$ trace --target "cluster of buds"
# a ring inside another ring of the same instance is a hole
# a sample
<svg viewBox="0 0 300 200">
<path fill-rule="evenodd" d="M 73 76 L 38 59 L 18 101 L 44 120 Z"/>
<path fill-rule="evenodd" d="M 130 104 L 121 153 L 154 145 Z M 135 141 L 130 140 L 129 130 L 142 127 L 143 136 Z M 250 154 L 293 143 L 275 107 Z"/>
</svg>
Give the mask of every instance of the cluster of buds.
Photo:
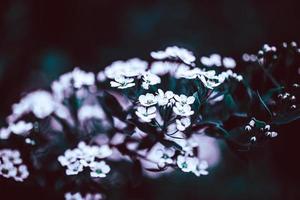
<svg viewBox="0 0 300 200">
<path fill-rule="evenodd" d="M 250 142 L 254 143 L 255 142 L 260 139 L 269 138 L 273 138 L 277 136 L 279 134 L 276 132 L 271 130 L 271 126 L 262 121 L 260 121 L 254 118 L 253 117 L 245 127 L 245 130 L 252 135 L 250 135 Z"/>
</svg>

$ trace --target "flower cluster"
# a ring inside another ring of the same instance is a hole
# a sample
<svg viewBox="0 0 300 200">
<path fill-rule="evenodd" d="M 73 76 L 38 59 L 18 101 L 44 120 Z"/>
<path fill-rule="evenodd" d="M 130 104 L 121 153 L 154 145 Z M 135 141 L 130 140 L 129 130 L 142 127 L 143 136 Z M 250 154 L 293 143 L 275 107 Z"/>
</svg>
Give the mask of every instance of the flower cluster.
<svg viewBox="0 0 300 200">
<path fill-rule="evenodd" d="M 16 181 L 23 182 L 29 175 L 29 173 L 26 165 L 23 164 L 23 161 L 20 156 L 20 152 L 16 150 L 7 149 L 3 149 L 1 150 L 0 151 L 0 176 L 2 176 L 6 178 L 12 178 Z"/>
<path fill-rule="evenodd" d="M 87 195 L 82 195 L 82 194 L 78 192 L 74 193 L 68 192 L 66 193 L 65 194 L 65 200 L 102 200 L 104 199 L 102 194 L 98 193 L 93 194 L 89 193 L 85 194 Z"/>
<path fill-rule="evenodd" d="M 261 140 L 267 137 L 270 138 L 272 138 L 277 137 L 278 133 L 274 131 L 272 131 L 270 125 L 267 124 L 262 121 L 260 121 L 254 118 L 253 117 L 245 127 L 246 132 L 250 134 L 250 141 L 253 143 L 257 141 L 257 140 Z"/>
<path fill-rule="evenodd" d="M 217 54 L 212 54 L 208 57 L 204 57 L 206 56 L 201 57 L 200 60 L 202 64 L 208 67 L 214 67 L 212 66 L 219 67 L 224 66 L 226 68 L 235 68 L 236 66 L 236 62 L 233 58 L 229 57 L 223 57 L 222 59 L 221 55 Z"/>
<path fill-rule="evenodd" d="M 199 176 L 208 174 L 208 168 L 217 165 L 220 155 L 219 140 L 212 138 L 224 139 L 232 147 L 254 147 L 259 143 L 278 136 L 278 134 L 273 128 L 299 119 L 299 84 L 294 84 L 291 90 L 285 86 L 296 81 L 295 74 L 290 72 L 291 80 L 276 81 L 271 71 L 286 62 L 285 55 L 293 49 L 292 56 L 299 56 L 297 44 L 291 43 L 279 48 L 265 45 L 259 55 L 246 54 L 239 60 L 215 54 L 197 59 L 194 53 L 186 49 L 173 46 L 161 51 L 152 51 L 147 61 L 135 58 L 124 61 L 116 61 L 106 67 L 96 75 L 91 72 L 86 72 L 78 68 L 62 75 L 52 83 L 50 90 L 37 90 L 26 95 L 17 103 L 12 106 L 12 114 L 7 117 L 6 126 L 0 129 L 0 144 L 20 146 L 32 162 L 32 174 L 39 174 L 41 169 L 52 170 L 54 175 L 63 169 L 67 176 L 59 177 L 56 183 L 58 190 L 63 193 L 70 183 L 66 180 L 75 180 L 71 186 L 80 187 L 87 182 L 92 183 L 76 193 L 65 193 L 65 199 L 83 199 L 88 200 L 105 198 L 99 193 L 82 195 L 82 191 L 93 191 L 97 187 L 101 193 L 118 177 L 129 179 L 122 168 L 127 169 L 132 166 L 135 178 L 144 175 L 154 177 L 177 170 Z M 6 149 L 0 151 L 0 175 L 18 181 L 23 181 L 29 174 L 27 168 L 22 162 L 19 151 Z M 254 90 L 253 73 L 262 75 L 261 83 L 264 89 Z M 264 121 L 252 118 L 245 126 L 244 122 L 250 116 L 267 116 L 271 116 Z M 290 65 L 299 70 L 298 59 L 291 59 Z M 238 65 L 254 65 L 250 70 L 245 70 Z M 275 87 L 265 92 L 265 84 L 268 88 L 271 82 Z M 44 178 L 33 176 L 39 181 Z M 111 171 L 113 171 L 109 177 L 103 180 Z M 258 104 L 262 110 L 254 108 Z M 269 67 L 269 63 L 276 64 Z M 246 141 L 239 140 L 246 137 Z M 258 60 L 261 65 L 256 65 Z"/>
<path fill-rule="evenodd" d="M 77 147 L 77 148 L 71 150 L 71 149 L 66 150 L 64 154 L 58 157 L 58 161 L 59 161 L 61 165 L 67 167 L 66 172 L 67 175 L 75 175 L 83 171 L 85 167 L 89 168 L 90 170 L 90 176 L 93 177 L 106 177 L 106 174 L 110 172 L 110 167 L 103 160 L 112 154 L 112 150 L 107 145 L 99 146 L 91 146 L 87 145 L 83 142 L 80 142 Z"/>
</svg>

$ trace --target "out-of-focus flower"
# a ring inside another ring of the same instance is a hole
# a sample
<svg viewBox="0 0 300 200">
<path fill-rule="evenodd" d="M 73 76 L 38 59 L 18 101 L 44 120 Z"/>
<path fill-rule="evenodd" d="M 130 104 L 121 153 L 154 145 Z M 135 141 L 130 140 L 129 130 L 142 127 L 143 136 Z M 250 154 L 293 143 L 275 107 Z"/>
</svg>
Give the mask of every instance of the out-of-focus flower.
<svg viewBox="0 0 300 200">
<path fill-rule="evenodd" d="M 170 59 L 178 59 L 185 63 L 189 65 L 194 65 L 194 62 L 196 59 L 192 52 L 187 50 L 187 49 L 176 47 L 178 46 L 174 46 L 172 47 L 168 47 L 163 51 L 151 52 L 150 56 L 157 60 Z"/>
<path fill-rule="evenodd" d="M 49 92 L 41 90 L 40 90 L 27 94 L 24 98 L 23 97 L 19 103 L 13 105 L 12 108 L 13 112 L 12 113 L 8 118 L 8 122 L 11 123 L 15 122 L 18 119 L 25 114 L 31 112 L 38 118 L 42 119 L 48 116 L 55 110 L 55 105 L 56 107 L 54 100 L 52 96 Z"/>
<path fill-rule="evenodd" d="M 67 192 L 66 194 L 65 192 L 64 198 L 65 196 L 65 200 L 101 200 L 103 199 L 103 195 L 99 193 L 91 194 L 93 193 L 87 193 L 85 196 L 78 192 L 72 194 L 71 192 Z"/>
<path fill-rule="evenodd" d="M 59 102 L 63 101 L 64 97 L 69 97 L 72 93 L 74 88 L 78 90 L 84 86 L 93 86 L 95 83 L 95 75 L 91 72 L 86 72 L 77 67 L 72 71 L 64 74 L 60 76 L 58 80 L 54 81 L 51 86 L 54 98 Z"/>
<path fill-rule="evenodd" d="M 156 107 L 152 106 L 153 107 L 144 108 L 146 107 L 138 107 L 136 112 L 135 113 L 142 121 L 147 122 L 152 122 L 150 121 L 156 117 Z"/>
<path fill-rule="evenodd" d="M 193 172 L 196 176 L 204 175 L 208 175 L 208 170 L 207 172 L 208 164 L 206 161 L 202 160 L 201 162 L 200 160 Z"/>
<path fill-rule="evenodd" d="M 91 171 L 90 173 L 91 177 L 106 177 L 106 176 L 110 171 L 110 167 L 103 161 L 99 161 L 101 162 L 93 162 L 91 165 Z"/>
<path fill-rule="evenodd" d="M 18 121 L 18 122 L 14 124 L 10 124 L 9 127 L 10 130 L 15 134 L 19 135 L 23 135 L 27 134 L 31 129 L 32 131 L 33 125 L 32 123 L 27 123 L 24 121 Z"/>
<path fill-rule="evenodd" d="M 123 76 L 118 76 L 113 79 L 115 80 L 110 82 L 111 87 L 116 87 L 120 89 L 124 89 L 126 88 L 133 87 L 135 85 L 134 80 L 133 78 L 127 78 Z"/>
<path fill-rule="evenodd" d="M 20 152 L 16 150 L 7 149 L 4 149 L 0 150 L 0 176 L 2 176 L 6 178 L 12 178 L 16 181 L 22 182 L 23 181 L 29 176 L 29 173 L 26 165 L 24 165 L 22 160 L 20 156 Z"/>
<path fill-rule="evenodd" d="M 218 54 L 212 54 L 208 57 L 204 57 L 206 56 L 201 57 L 200 60 L 203 65 L 211 67 L 211 66 L 215 66 L 220 67 L 222 64 L 221 56 Z"/>
<path fill-rule="evenodd" d="M 162 148 L 164 149 L 159 149 L 156 151 L 156 155 L 159 159 L 158 162 L 158 166 L 161 168 L 165 167 L 166 164 L 171 164 L 173 163 L 173 159 L 172 158 L 175 154 L 175 150 L 171 148 Z"/>
<path fill-rule="evenodd" d="M 138 98 L 141 105 L 146 106 L 146 107 L 155 105 L 157 103 L 157 99 L 153 94 L 149 93 L 145 94 L 147 95 L 140 95 L 139 98 Z"/>
<path fill-rule="evenodd" d="M 78 111 L 78 118 L 80 121 L 84 121 L 92 118 L 97 119 L 105 119 L 105 114 L 103 110 L 100 106 L 96 105 L 83 105 Z"/>
<path fill-rule="evenodd" d="M 1 139 L 5 140 L 9 138 L 11 134 L 11 130 L 8 128 L 1 128 L 0 131 L 0 141 Z"/>
<path fill-rule="evenodd" d="M 116 61 L 111 64 L 111 65 L 106 67 L 104 71 L 105 76 L 109 78 L 110 79 L 114 79 L 119 76 L 131 77 L 135 77 L 140 75 L 146 71 L 148 64 L 147 62 L 142 60 L 138 58 L 133 58 L 126 61 Z"/>
<path fill-rule="evenodd" d="M 160 77 L 150 72 L 144 72 L 142 76 L 143 81 L 142 83 L 142 87 L 147 90 L 148 90 L 150 85 L 155 85 L 161 83 L 161 81 Z"/>
<path fill-rule="evenodd" d="M 224 57 L 223 60 L 223 64 L 225 68 L 235 68 L 236 67 L 236 63 L 234 59 L 230 57 Z"/>
</svg>

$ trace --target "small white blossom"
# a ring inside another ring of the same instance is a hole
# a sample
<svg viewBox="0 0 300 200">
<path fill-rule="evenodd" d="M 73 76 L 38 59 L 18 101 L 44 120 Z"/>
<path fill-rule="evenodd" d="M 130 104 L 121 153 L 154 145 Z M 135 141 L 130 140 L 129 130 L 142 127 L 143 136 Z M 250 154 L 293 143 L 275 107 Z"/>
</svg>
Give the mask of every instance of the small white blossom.
<svg viewBox="0 0 300 200">
<path fill-rule="evenodd" d="M 222 65 L 221 56 L 218 54 L 212 54 L 208 57 L 204 57 L 206 56 L 201 57 L 200 60 L 202 64 L 209 67 L 214 66 L 220 67 Z"/>
<path fill-rule="evenodd" d="M 230 57 L 224 57 L 223 60 L 223 66 L 226 68 L 235 68 L 236 67 L 236 63 L 234 59 Z"/>
<path fill-rule="evenodd" d="M 134 79 L 132 78 L 127 78 L 123 76 L 118 76 L 113 79 L 115 80 L 110 82 L 111 87 L 116 87 L 120 89 L 123 89 L 135 86 Z"/>
<path fill-rule="evenodd" d="M 140 75 L 146 71 L 148 64 L 146 61 L 141 60 L 137 58 L 133 58 L 126 61 L 116 61 L 111 64 L 111 65 L 106 67 L 104 71 L 105 76 L 111 79 L 114 79 L 119 76 L 131 77 L 135 77 Z"/>
<path fill-rule="evenodd" d="M 135 113 L 142 121 L 147 122 L 152 122 L 150 121 L 156 117 L 156 108 L 154 107 L 147 107 L 149 108 L 142 107 L 138 107 L 136 112 Z"/>
<path fill-rule="evenodd" d="M 24 122 L 26 121 L 19 121 L 15 124 L 11 124 L 9 125 L 9 129 L 15 134 L 20 135 L 24 135 L 28 133 L 29 131 L 33 129 L 33 124 L 29 122 L 29 123 Z"/>
<path fill-rule="evenodd" d="M 245 129 L 246 131 L 250 131 L 252 129 L 251 126 L 247 125 L 246 124 Z"/>
<path fill-rule="evenodd" d="M 31 112 L 38 118 L 42 119 L 50 115 L 55 109 L 55 104 L 54 100 L 52 96 L 49 92 L 40 90 L 27 94 L 24 98 L 21 99 L 19 103 L 13 105 L 12 107 L 13 113 L 8 117 L 8 121 L 11 123 L 15 122 L 18 119 L 23 115 L 28 113 Z"/>
<path fill-rule="evenodd" d="M 158 149 L 156 152 L 156 156 L 159 158 L 158 162 L 158 166 L 161 168 L 165 167 L 166 164 L 171 164 L 173 163 L 173 159 L 172 158 L 175 154 L 175 150 L 171 148 L 165 148 L 163 149 Z"/>
<path fill-rule="evenodd" d="M 12 178 L 16 181 L 22 182 L 23 181 L 29 176 L 29 173 L 26 165 L 24 165 L 22 160 L 20 156 L 20 152 L 16 150 L 7 149 L 4 149 L 0 150 L 0 176 L 2 176 L 6 178 Z"/>
<path fill-rule="evenodd" d="M 178 46 L 174 46 L 172 47 L 168 47 L 163 51 L 151 52 L 151 57 L 155 58 L 153 59 L 161 60 L 169 58 L 170 59 L 178 59 L 189 65 L 194 65 L 194 62 L 196 59 L 192 52 L 191 52 L 186 49 L 177 47 Z"/>
<path fill-rule="evenodd" d="M 77 148 L 71 150 L 71 149 L 66 150 L 64 154 L 58 157 L 58 161 L 59 161 L 61 165 L 66 167 L 66 174 L 69 175 L 77 175 L 78 173 L 83 171 L 85 167 L 91 168 L 94 164 L 95 162 L 99 162 L 95 159 L 103 159 L 108 157 L 112 154 L 112 150 L 110 149 L 108 145 L 97 146 L 93 145 L 95 146 L 86 145 L 85 142 L 80 142 L 77 147 Z"/>
<path fill-rule="evenodd" d="M 84 121 L 92 118 L 97 119 L 105 119 L 105 114 L 103 110 L 100 106 L 96 105 L 83 105 L 78 111 L 78 118 L 80 121 Z"/>
<path fill-rule="evenodd" d="M 8 128 L 1 128 L 0 131 L 0 141 L 1 139 L 5 140 L 9 138 L 11 134 L 11 130 Z"/>
<path fill-rule="evenodd" d="M 65 192 L 64 198 L 65 196 L 65 200 L 102 200 L 103 198 L 103 197 L 100 193 L 90 194 L 92 193 L 87 193 L 85 196 L 81 194 L 78 192 L 72 194 L 71 192 L 67 192 L 66 194 Z"/>
<path fill-rule="evenodd" d="M 99 161 L 101 162 L 93 162 L 91 165 L 91 171 L 90 173 L 91 177 L 106 177 L 106 176 L 110 171 L 110 167 L 103 161 Z"/>
<path fill-rule="evenodd" d="M 149 93 L 145 94 L 147 95 L 140 95 L 138 99 L 141 105 L 146 106 L 146 107 L 155 105 L 157 103 L 157 99 L 153 94 Z"/>
<path fill-rule="evenodd" d="M 175 114 L 182 116 L 190 116 L 194 114 L 194 112 L 191 108 L 191 106 L 187 104 L 183 105 L 177 102 L 176 101 L 176 105 L 177 106 L 173 107 L 173 112 L 174 110 Z"/>
<path fill-rule="evenodd" d="M 186 97 L 188 96 L 181 94 L 180 96 L 178 95 L 174 95 L 175 100 L 182 105 L 190 105 L 194 103 L 195 99 L 195 97 L 193 96 Z"/>
<path fill-rule="evenodd" d="M 180 169 L 184 172 L 191 172 L 195 171 L 198 164 L 198 159 L 196 157 L 192 157 L 181 155 L 180 154 L 177 158 L 177 164 Z"/>
<path fill-rule="evenodd" d="M 255 142 L 256 141 L 256 137 L 254 136 L 250 138 L 251 143 L 252 142 Z"/>
<path fill-rule="evenodd" d="M 196 169 L 192 172 L 197 176 L 204 175 L 208 175 L 208 170 L 207 172 L 208 164 L 207 162 L 203 160 L 204 161 L 201 161 L 197 164 Z"/>
<path fill-rule="evenodd" d="M 183 131 L 187 129 L 185 128 L 187 128 L 191 125 L 191 121 L 190 118 L 186 117 L 185 118 L 177 119 L 176 120 L 176 126 L 178 130 L 179 131 Z"/>
<path fill-rule="evenodd" d="M 143 81 L 142 86 L 144 89 L 148 90 L 150 85 L 155 85 L 161 83 L 161 81 L 160 77 L 150 72 L 146 72 L 144 73 L 143 73 L 142 77 Z"/>
<path fill-rule="evenodd" d="M 158 89 L 158 93 L 156 97 L 158 102 L 158 105 L 162 106 L 169 105 L 173 103 L 171 100 L 174 96 L 174 93 L 172 91 L 168 91 L 164 92 L 160 89 Z"/>
</svg>

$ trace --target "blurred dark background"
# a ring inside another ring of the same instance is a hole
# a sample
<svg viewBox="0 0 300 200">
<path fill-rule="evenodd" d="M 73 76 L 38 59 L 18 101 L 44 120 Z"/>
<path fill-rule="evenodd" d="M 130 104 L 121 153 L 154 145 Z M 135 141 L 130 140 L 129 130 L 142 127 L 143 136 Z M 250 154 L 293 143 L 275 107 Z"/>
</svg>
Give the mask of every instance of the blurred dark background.
<svg viewBox="0 0 300 200">
<path fill-rule="evenodd" d="M 183 0 L 168 0 L 164 1 L 136 0 L 74 0 L 70 1 L 54 0 L 12 0 L 8 1 L 0 0 L 0 118 L 2 122 L 10 111 L 10 105 L 18 100 L 23 92 L 47 86 L 61 74 L 76 66 L 96 72 L 115 60 L 135 57 L 148 58 L 149 51 L 161 49 L 169 45 L 178 45 L 190 49 L 198 56 L 216 52 L 237 58 L 245 52 L 254 53 L 265 43 L 276 44 L 286 41 L 299 41 L 300 33 L 300 22 L 299 1 L 295 0 L 274 1 L 226 0 L 217 1 Z M 199 181 L 189 176 L 184 177 L 180 180 L 170 177 L 158 181 L 146 182 L 137 189 L 127 189 L 127 194 L 120 199 L 273 199 L 300 199 L 298 188 L 299 184 L 299 155 L 297 129 L 299 121 L 287 127 L 282 127 L 283 132 L 275 142 L 261 150 L 261 156 L 254 161 L 255 165 L 245 167 L 235 156 L 223 157 L 224 161 L 216 173 Z M 29 192 L 32 188 L 23 188 L 22 190 Z"/>
</svg>

